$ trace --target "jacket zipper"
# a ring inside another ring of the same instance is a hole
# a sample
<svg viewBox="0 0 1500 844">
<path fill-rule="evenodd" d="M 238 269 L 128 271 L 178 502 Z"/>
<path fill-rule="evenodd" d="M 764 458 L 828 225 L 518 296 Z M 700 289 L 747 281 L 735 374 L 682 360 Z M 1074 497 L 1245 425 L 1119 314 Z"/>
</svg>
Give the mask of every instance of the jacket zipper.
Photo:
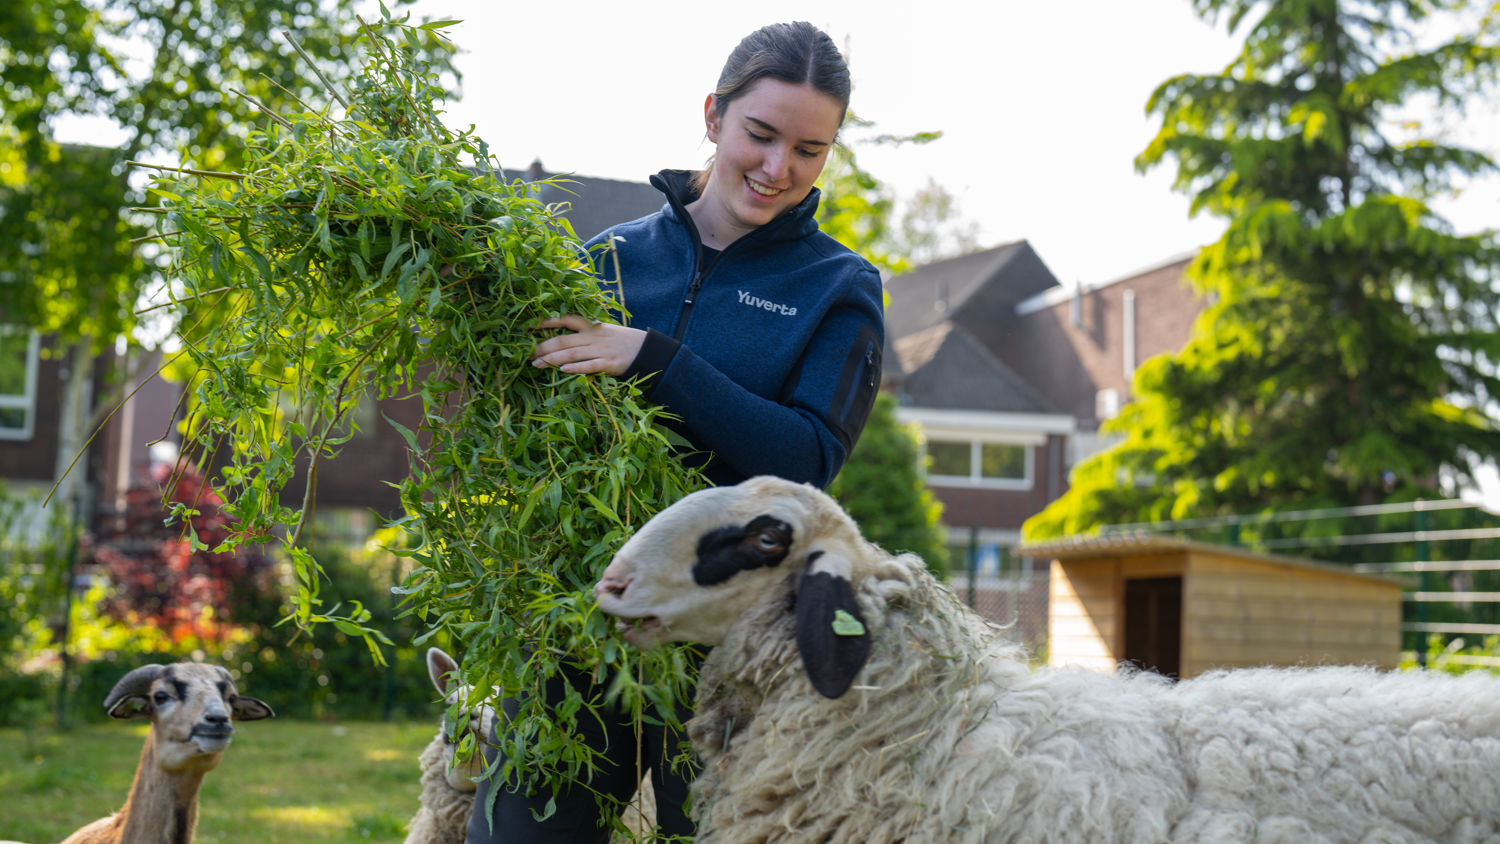
<svg viewBox="0 0 1500 844">
<path fill-rule="evenodd" d="M 702 258 L 701 244 L 696 249 L 697 253 L 695 260 L 694 275 L 679 312 L 673 336 L 676 341 L 681 342 L 691 315 L 695 301 L 707 273 L 701 268 Z"/>
<path fill-rule="evenodd" d="M 785 224 L 785 215 L 740 238 L 721 251 L 713 266 L 705 270 L 703 266 L 703 248 L 701 236 L 685 205 L 673 191 L 667 190 L 668 203 L 684 224 L 692 238 L 695 250 L 693 276 L 679 312 L 672 336 L 674 340 L 681 342 L 685 334 L 696 299 L 707 276 L 720 266 L 732 251 L 746 242 L 766 236 L 767 231 Z"/>
</svg>

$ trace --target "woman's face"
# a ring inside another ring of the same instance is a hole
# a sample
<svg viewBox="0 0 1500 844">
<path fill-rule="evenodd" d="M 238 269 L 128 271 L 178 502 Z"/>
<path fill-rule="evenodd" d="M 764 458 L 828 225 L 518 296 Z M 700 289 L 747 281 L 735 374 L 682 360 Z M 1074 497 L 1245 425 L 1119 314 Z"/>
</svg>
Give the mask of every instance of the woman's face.
<svg viewBox="0 0 1500 844">
<path fill-rule="evenodd" d="M 718 146 L 709 182 L 702 196 L 689 208 L 706 244 L 719 249 L 799 204 L 808 195 L 821 172 L 840 125 L 844 109 L 836 99 L 807 85 L 789 83 L 773 78 L 762 78 L 730 103 L 722 116 L 716 113 L 716 98 L 711 94 L 704 107 L 709 139 Z"/>
</svg>

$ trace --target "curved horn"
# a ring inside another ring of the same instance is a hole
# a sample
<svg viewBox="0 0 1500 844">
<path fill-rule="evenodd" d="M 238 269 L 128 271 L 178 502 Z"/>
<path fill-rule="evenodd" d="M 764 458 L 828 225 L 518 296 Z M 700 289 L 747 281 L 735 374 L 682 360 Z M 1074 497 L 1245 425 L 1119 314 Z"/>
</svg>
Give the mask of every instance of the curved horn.
<svg viewBox="0 0 1500 844">
<path fill-rule="evenodd" d="M 124 698 L 133 695 L 144 694 L 165 669 L 162 665 L 150 664 L 132 670 L 119 680 L 106 697 L 104 704 L 105 710 L 110 710 Z"/>
</svg>

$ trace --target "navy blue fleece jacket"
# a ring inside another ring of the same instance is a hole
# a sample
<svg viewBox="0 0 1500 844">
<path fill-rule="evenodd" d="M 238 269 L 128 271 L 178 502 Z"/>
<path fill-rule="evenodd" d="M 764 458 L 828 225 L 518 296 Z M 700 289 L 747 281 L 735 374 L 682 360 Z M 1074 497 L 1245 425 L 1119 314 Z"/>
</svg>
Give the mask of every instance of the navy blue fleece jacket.
<svg viewBox="0 0 1500 844">
<path fill-rule="evenodd" d="M 667 170 L 650 180 L 668 199 L 660 212 L 608 229 L 590 241 L 590 248 L 614 237 L 627 325 L 649 330 L 644 346 L 625 376 L 645 375 L 645 397 L 681 419 L 671 424 L 701 453 L 685 458 L 701 465 L 710 482 L 727 485 L 763 473 L 826 487 L 840 469 L 863 428 L 879 386 L 883 340 L 882 287 L 877 269 L 818 229 L 815 215 L 820 192 L 815 189 L 799 206 L 733 243 L 715 260 L 709 261 L 685 206 L 694 199 L 686 171 Z M 616 258 L 596 250 L 598 270 L 607 282 L 616 283 Z"/>
</svg>

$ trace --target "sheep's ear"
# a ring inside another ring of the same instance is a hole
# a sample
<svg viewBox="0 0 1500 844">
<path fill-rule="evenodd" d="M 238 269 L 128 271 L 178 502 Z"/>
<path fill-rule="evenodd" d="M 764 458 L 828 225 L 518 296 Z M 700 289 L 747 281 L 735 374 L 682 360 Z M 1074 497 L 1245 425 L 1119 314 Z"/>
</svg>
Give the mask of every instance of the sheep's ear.
<svg viewBox="0 0 1500 844">
<path fill-rule="evenodd" d="M 456 676 L 459 666 L 455 659 L 438 647 L 430 647 L 426 655 L 426 660 L 430 679 L 437 690 L 445 696 L 456 682 Z"/>
<path fill-rule="evenodd" d="M 840 557 L 819 551 L 811 555 L 798 587 L 796 602 L 796 635 L 799 652 L 812 685 L 823 696 L 834 700 L 844 694 L 868 659 L 871 641 L 849 579 L 849 563 Z"/>
<path fill-rule="evenodd" d="M 256 698 L 241 695 L 236 697 L 231 704 L 232 716 L 234 720 L 243 721 L 254 721 L 274 717 L 274 712 L 268 704 Z"/>
</svg>

